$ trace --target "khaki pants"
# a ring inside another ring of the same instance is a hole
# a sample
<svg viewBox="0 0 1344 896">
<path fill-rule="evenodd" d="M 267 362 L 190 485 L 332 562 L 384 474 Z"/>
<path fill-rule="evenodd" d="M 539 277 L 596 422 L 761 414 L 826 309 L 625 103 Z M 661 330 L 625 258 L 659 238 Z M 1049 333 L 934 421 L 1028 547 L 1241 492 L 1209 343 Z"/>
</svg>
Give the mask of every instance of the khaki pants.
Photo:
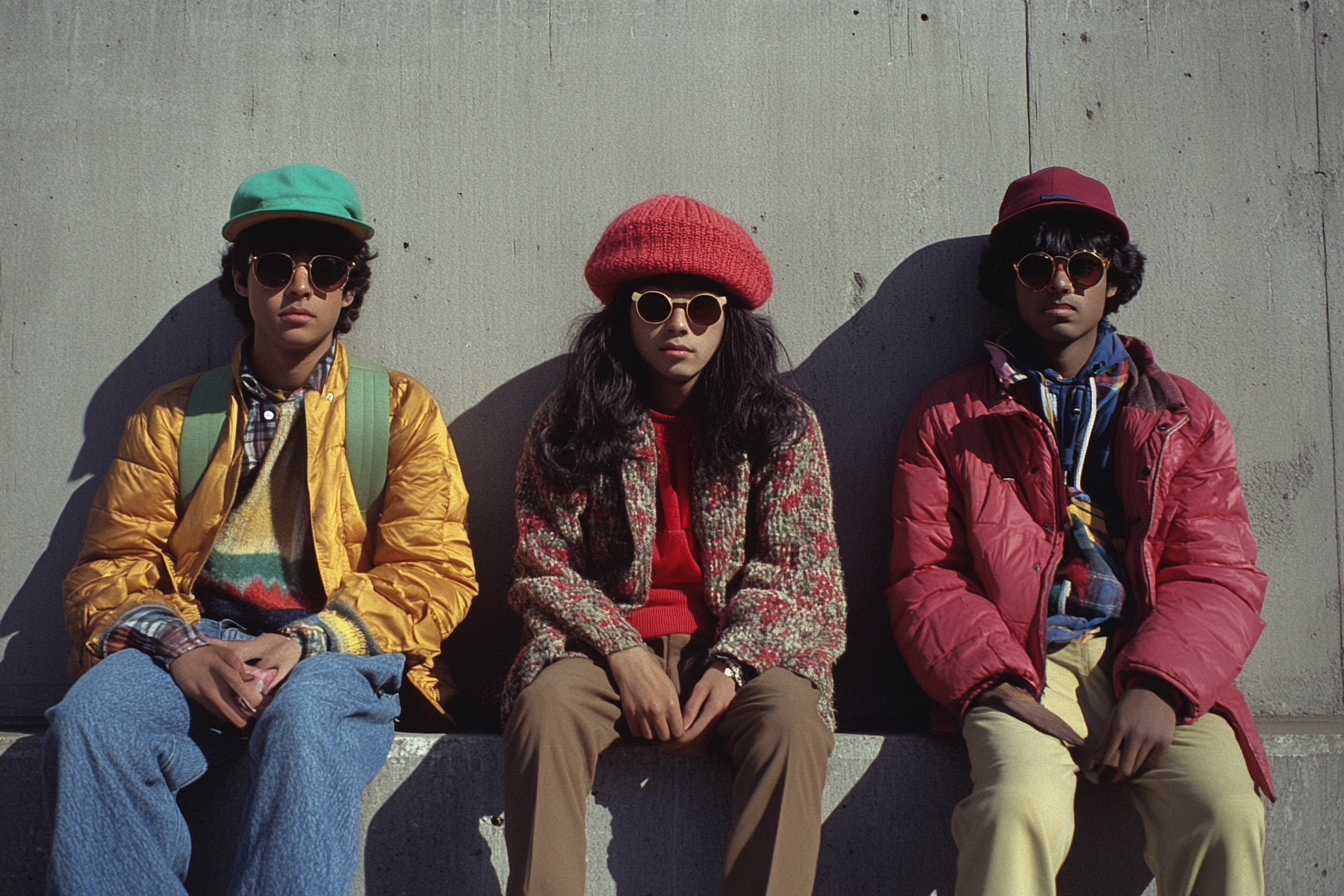
<svg viewBox="0 0 1344 896">
<path fill-rule="evenodd" d="M 1105 637 L 1082 643 L 1075 642 L 1048 654 L 1047 686 L 1041 702 L 1086 737 L 1088 745 L 1076 751 L 1003 712 L 982 707 L 970 710 L 962 726 L 972 765 L 973 793 L 955 807 L 952 824 L 959 851 L 956 896 L 1044 896 L 1055 893 L 1055 878 L 1070 848 L 1074 829 L 1073 804 L 1079 764 L 1087 769 L 1114 702 Z M 1153 769 L 1125 784 L 1146 828 L 1145 861 L 1156 878 L 1158 896 L 1263 896 L 1264 811 L 1232 729 L 1223 718 L 1208 713 L 1193 724 L 1178 726 L 1172 743 Z M 1111 844 L 1094 842 L 1088 849 L 1107 850 Z"/>
<path fill-rule="evenodd" d="M 508 896 L 580 896 L 584 890 L 586 870 L 585 808 L 600 753 L 623 736 L 630 737 L 622 717 L 619 696 L 604 660 L 567 657 L 549 665 L 517 698 L 505 731 L 505 832 L 509 858 Z M 811 894 L 819 848 L 822 794 L 833 736 L 818 714 L 818 691 L 810 681 L 784 669 L 773 668 L 745 683 L 721 719 L 716 737 L 735 762 L 734 811 L 720 892 L 731 896 Z M 703 671 L 704 647 L 690 647 L 690 636 L 674 635 L 648 642 L 684 700 Z"/>
</svg>

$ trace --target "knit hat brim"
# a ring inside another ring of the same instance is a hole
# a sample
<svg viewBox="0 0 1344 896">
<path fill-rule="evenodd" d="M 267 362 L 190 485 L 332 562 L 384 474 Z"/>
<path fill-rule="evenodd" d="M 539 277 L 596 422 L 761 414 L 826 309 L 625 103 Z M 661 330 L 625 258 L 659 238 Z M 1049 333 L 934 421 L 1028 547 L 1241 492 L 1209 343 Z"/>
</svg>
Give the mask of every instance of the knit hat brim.
<svg viewBox="0 0 1344 896">
<path fill-rule="evenodd" d="M 650 277 L 679 274 L 705 277 L 722 284 L 736 302 L 752 310 L 761 306 L 772 294 L 773 282 L 768 260 L 743 227 L 710 207 L 690 197 L 661 194 L 636 205 L 618 215 L 606 229 L 585 266 L 585 277 L 592 291 L 603 304 L 608 304 L 623 284 Z"/>
</svg>

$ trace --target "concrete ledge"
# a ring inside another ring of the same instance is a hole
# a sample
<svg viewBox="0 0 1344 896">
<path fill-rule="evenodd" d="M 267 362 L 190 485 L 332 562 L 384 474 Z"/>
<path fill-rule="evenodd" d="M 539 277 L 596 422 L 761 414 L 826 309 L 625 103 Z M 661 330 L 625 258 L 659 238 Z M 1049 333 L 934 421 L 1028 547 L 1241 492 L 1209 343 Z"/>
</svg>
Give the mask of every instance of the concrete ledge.
<svg viewBox="0 0 1344 896">
<path fill-rule="evenodd" d="M 366 793 L 363 810 L 366 829 L 363 860 L 354 894 L 439 894 L 498 896 L 508 873 L 503 840 L 501 739 L 496 736 L 398 734 L 386 765 Z M 948 829 L 952 807 L 970 789 L 965 751 L 958 740 L 913 736 L 839 735 L 831 762 L 824 804 L 825 822 L 816 891 L 819 895 L 885 893 L 900 896 L 951 896 L 956 852 Z M 649 747 L 621 745 L 603 759 L 589 806 L 588 893 L 714 894 L 730 811 L 730 766 L 720 758 L 674 758 Z M 1265 722 L 1262 727 L 1281 798 L 1270 807 L 1267 861 L 1268 893 L 1334 896 L 1344 885 L 1344 720 Z M 48 842 L 39 778 L 40 732 L 0 735 L 0 894 L 41 894 Z M 1143 861 L 1139 818 L 1121 794 L 1085 784 L 1080 790 L 1078 843 L 1114 843 L 1115 848 L 1085 867 L 1079 854 L 1071 857 L 1060 877 L 1061 895 L 1138 896 L 1152 891 Z M 196 852 L 187 886 L 194 896 L 224 892 L 248 775 L 244 762 L 235 762 L 215 770 L 182 792 L 179 800 L 192 826 Z"/>
</svg>

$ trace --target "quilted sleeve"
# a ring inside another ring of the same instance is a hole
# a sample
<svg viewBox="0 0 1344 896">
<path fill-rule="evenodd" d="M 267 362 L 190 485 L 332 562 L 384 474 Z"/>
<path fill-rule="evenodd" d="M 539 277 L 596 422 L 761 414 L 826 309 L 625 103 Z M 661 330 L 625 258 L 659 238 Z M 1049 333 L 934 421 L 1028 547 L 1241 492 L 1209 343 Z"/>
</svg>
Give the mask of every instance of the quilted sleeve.
<svg viewBox="0 0 1344 896">
<path fill-rule="evenodd" d="M 947 429 L 941 417 L 954 414 L 949 402 L 934 400 L 927 390 L 908 414 L 898 446 L 892 497 L 893 539 L 886 596 L 894 637 L 913 675 L 929 696 L 960 718 L 980 691 L 1009 675 L 1017 677 L 1034 690 L 1042 684 L 1029 655 L 1009 629 L 995 604 L 986 598 L 968 551 L 967 516 L 955 469 L 946 456 Z"/>
<path fill-rule="evenodd" d="M 1256 566 L 1256 544 L 1250 526 L 1237 467 L 1232 433 L 1228 421 L 1206 395 L 1192 394 L 1192 403 L 1209 406 L 1210 415 L 1202 426 L 1197 418 L 1171 437 L 1189 441 L 1189 452 L 1164 452 L 1178 455 L 1157 524 L 1156 555 L 1145 558 L 1154 578 L 1152 606 L 1115 661 L 1116 686 L 1123 690 L 1138 674 L 1153 674 L 1178 688 L 1188 704 L 1184 721 L 1190 721 L 1208 711 L 1233 683 L 1265 625 L 1260 615 L 1267 583 L 1267 576 Z"/>
</svg>

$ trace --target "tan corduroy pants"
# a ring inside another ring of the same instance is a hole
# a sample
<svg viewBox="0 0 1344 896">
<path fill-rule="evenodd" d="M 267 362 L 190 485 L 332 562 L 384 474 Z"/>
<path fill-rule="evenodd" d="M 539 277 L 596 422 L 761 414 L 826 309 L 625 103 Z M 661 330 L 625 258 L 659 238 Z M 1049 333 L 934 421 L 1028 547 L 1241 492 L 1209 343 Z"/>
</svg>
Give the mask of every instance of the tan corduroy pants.
<svg viewBox="0 0 1344 896">
<path fill-rule="evenodd" d="M 549 665 L 518 697 L 505 730 L 505 831 L 510 867 L 508 896 L 582 896 L 586 872 L 585 808 L 600 753 L 622 737 L 631 737 L 622 719 L 619 697 L 605 661 L 567 657 Z M 744 684 L 721 719 L 716 737 L 735 763 L 734 810 L 720 892 L 731 896 L 811 894 L 820 842 L 821 799 L 833 737 L 818 713 L 818 689 L 808 680 L 781 668 L 771 669 Z M 690 636 L 674 635 L 648 642 L 684 700 L 703 671 L 704 647 L 690 645 Z"/>
<path fill-rule="evenodd" d="M 1088 745 L 1076 751 L 1003 712 L 982 707 L 970 710 L 962 726 L 972 765 L 973 793 L 955 807 L 952 825 L 959 852 L 956 896 L 1048 896 L 1055 893 L 1055 878 L 1070 849 L 1074 828 L 1074 797 L 1080 762 L 1088 766 L 1114 702 L 1105 637 L 1082 643 L 1074 642 L 1049 654 L 1043 704 L 1086 737 Z M 1222 718 L 1209 713 L 1192 724 L 1178 726 L 1172 743 L 1152 770 L 1117 787 L 1127 788 L 1145 827 L 1145 861 L 1155 876 L 1158 896 L 1263 896 L 1264 811 L 1231 726 Z M 1096 842 L 1087 848 L 1105 850 L 1111 845 Z"/>
</svg>

